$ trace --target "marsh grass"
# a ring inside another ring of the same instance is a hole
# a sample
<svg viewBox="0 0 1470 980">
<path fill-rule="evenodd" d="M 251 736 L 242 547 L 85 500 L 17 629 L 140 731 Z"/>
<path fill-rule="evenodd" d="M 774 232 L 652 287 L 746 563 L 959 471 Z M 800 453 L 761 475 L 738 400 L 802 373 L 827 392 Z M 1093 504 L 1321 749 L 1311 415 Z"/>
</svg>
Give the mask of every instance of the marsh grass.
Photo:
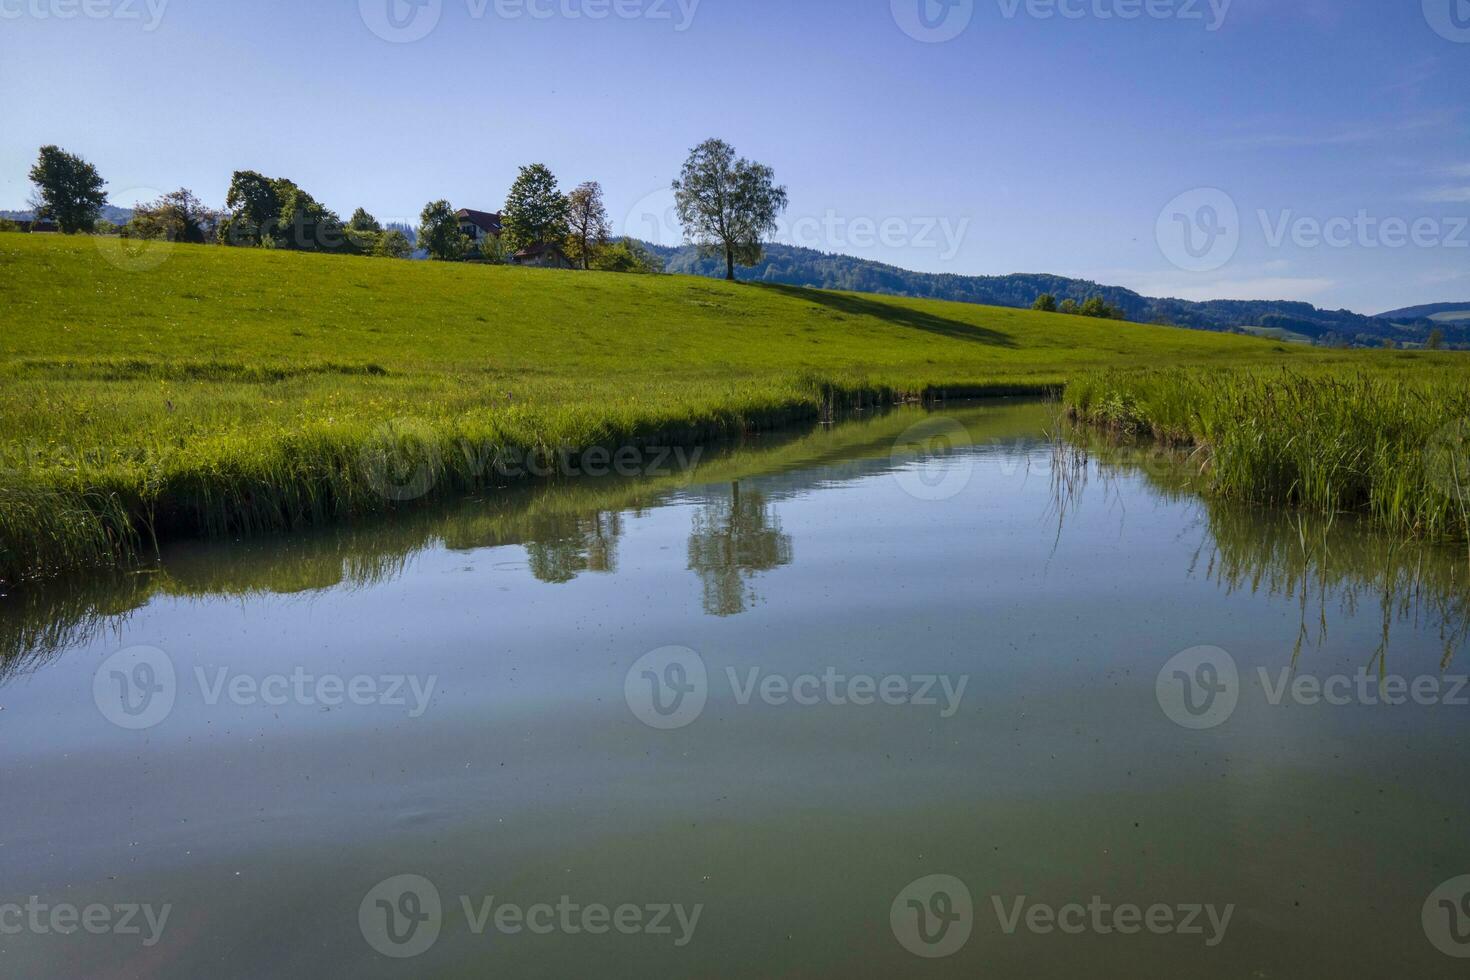
<svg viewBox="0 0 1470 980">
<path fill-rule="evenodd" d="M 1360 513 L 1391 534 L 1461 542 L 1470 537 L 1470 471 L 1470 425 L 1470 371 L 1451 365 L 1416 372 L 1360 368 L 1353 370 L 1168 369 L 1149 373 L 1112 371 L 1090 374 L 1068 384 L 1063 400 L 1074 418 L 1127 435 L 1150 437 L 1168 445 L 1192 447 L 1205 492 L 1265 505 L 1298 508 L 1323 514 Z"/>
</svg>

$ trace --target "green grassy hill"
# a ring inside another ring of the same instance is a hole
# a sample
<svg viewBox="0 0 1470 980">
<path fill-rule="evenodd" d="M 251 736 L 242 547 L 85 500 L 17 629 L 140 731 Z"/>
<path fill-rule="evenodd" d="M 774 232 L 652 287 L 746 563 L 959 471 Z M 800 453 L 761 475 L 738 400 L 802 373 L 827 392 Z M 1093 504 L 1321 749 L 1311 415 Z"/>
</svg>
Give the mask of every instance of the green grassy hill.
<svg viewBox="0 0 1470 980">
<path fill-rule="evenodd" d="M 158 534 L 286 528 L 386 506 L 373 467 L 427 465 L 436 490 L 478 485 L 485 473 L 465 448 L 513 454 L 654 440 L 688 442 L 814 414 L 833 401 L 1045 388 L 1093 367 L 1331 362 L 1340 355 L 1248 338 L 962 304 L 712 281 L 693 277 L 648 277 L 337 257 L 213 247 L 153 245 L 140 255 L 116 239 L 0 234 L 0 486 L 0 579 L 37 567 L 110 562 Z"/>
</svg>

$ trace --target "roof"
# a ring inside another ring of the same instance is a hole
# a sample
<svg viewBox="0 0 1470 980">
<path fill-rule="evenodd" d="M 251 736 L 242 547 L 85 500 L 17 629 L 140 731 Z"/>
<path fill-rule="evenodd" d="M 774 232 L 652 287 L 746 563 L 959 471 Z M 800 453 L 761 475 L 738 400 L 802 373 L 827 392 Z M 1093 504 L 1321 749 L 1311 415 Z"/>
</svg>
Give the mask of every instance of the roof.
<svg viewBox="0 0 1470 980">
<path fill-rule="evenodd" d="M 457 213 L 457 217 L 462 220 L 467 220 L 481 229 L 499 235 L 502 230 L 502 214 L 479 211 L 471 209 L 460 209 Z"/>
</svg>

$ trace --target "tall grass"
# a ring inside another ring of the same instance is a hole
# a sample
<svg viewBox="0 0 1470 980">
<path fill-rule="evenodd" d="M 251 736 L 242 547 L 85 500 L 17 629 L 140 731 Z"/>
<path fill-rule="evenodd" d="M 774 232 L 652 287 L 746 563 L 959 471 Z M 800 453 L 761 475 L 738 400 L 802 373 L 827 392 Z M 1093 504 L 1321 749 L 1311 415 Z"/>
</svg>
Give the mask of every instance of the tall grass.
<svg viewBox="0 0 1470 980">
<path fill-rule="evenodd" d="M 1470 423 L 1470 371 L 1440 370 L 1417 373 L 1359 370 L 1168 369 L 1149 373 L 1109 371 L 1082 376 L 1068 385 L 1063 399 L 1074 418 L 1121 432 L 1194 447 L 1209 492 L 1250 502 L 1330 513 L 1357 512 L 1396 534 L 1460 541 L 1470 537 Z"/>
</svg>

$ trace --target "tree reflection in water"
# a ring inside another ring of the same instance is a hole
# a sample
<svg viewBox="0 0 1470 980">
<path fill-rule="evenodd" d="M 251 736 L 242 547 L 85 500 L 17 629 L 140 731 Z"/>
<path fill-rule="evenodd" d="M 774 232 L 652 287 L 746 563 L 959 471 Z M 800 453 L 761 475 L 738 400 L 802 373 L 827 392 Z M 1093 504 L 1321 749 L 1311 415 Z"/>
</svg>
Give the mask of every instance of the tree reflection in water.
<svg viewBox="0 0 1470 980">
<path fill-rule="evenodd" d="M 703 587 L 703 607 L 708 614 L 722 617 L 739 614 L 760 600 L 749 580 L 753 575 L 792 563 L 793 551 L 791 537 L 782 532 L 779 519 L 761 492 L 734 481 L 729 496 L 707 500 L 695 514 L 689 541 L 689 568 L 700 576 Z"/>
</svg>

